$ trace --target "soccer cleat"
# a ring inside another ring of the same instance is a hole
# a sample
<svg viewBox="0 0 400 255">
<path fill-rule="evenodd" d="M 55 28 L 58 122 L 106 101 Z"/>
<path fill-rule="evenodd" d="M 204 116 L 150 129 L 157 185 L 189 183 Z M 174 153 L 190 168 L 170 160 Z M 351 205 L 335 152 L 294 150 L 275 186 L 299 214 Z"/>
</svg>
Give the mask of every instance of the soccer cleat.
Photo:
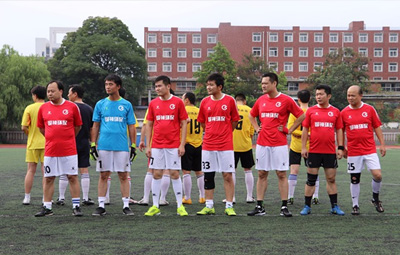
<svg viewBox="0 0 400 255">
<path fill-rule="evenodd" d="M 188 199 L 182 198 L 182 202 L 183 204 L 187 204 L 191 205 L 192 204 L 192 200 L 190 198 Z"/>
<path fill-rule="evenodd" d="M 178 208 L 177 209 L 177 215 L 184 216 L 188 216 L 188 214 L 184 206 L 182 205 Z"/>
<path fill-rule="evenodd" d="M 53 215 L 53 211 L 50 209 L 43 207 L 42 207 L 41 211 L 35 214 L 34 216 L 37 217 L 49 216 Z"/>
<path fill-rule="evenodd" d="M 304 208 L 301 210 L 300 215 L 306 215 L 311 214 L 311 207 L 307 205 L 304 205 Z"/>
<path fill-rule="evenodd" d="M 215 209 L 213 208 L 204 207 L 201 211 L 197 212 L 197 215 L 210 215 L 215 214 Z"/>
<path fill-rule="evenodd" d="M 225 214 L 229 216 L 236 216 L 236 213 L 233 207 L 230 207 L 225 209 Z"/>
<path fill-rule="evenodd" d="M 254 210 L 251 210 L 253 211 L 247 213 L 248 216 L 261 216 L 266 214 L 265 209 L 263 206 L 257 205 Z"/>
<path fill-rule="evenodd" d="M 226 199 L 224 199 L 223 198 L 222 203 L 226 203 Z M 233 200 L 233 204 L 236 204 L 236 202 L 234 198 Z"/>
<path fill-rule="evenodd" d="M 106 197 L 105 201 L 105 205 L 110 205 L 110 198 L 108 197 Z"/>
<path fill-rule="evenodd" d="M 352 210 L 351 214 L 354 215 L 360 215 L 360 210 L 359 206 L 355 205 Z"/>
<path fill-rule="evenodd" d="M 294 198 L 292 197 L 293 198 L 288 198 L 287 204 L 289 205 L 293 205 L 294 203 Z"/>
<path fill-rule="evenodd" d="M 255 197 L 250 197 L 252 198 L 247 198 L 246 201 L 246 203 L 254 203 L 257 201 L 253 198 Z"/>
<path fill-rule="evenodd" d="M 331 214 L 339 215 L 342 216 L 346 214 L 342 211 L 338 205 L 335 205 L 331 210 Z"/>
<path fill-rule="evenodd" d="M 65 199 L 57 199 L 56 205 L 64 206 L 65 204 Z"/>
<path fill-rule="evenodd" d="M 102 216 L 106 215 L 106 211 L 105 208 L 101 207 L 97 207 L 95 211 L 95 212 L 92 213 L 92 216 Z"/>
<path fill-rule="evenodd" d="M 129 200 L 129 205 L 133 205 L 138 203 L 138 201 L 134 200 L 131 196 Z"/>
<path fill-rule="evenodd" d="M 201 204 L 205 204 L 206 201 L 205 198 L 199 198 L 199 201 L 197 201 Z"/>
<path fill-rule="evenodd" d="M 22 204 L 25 205 L 30 205 L 30 198 L 24 198 Z"/>
<path fill-rule="evenodd" d="M 149 201 L 144 199 L 143 197 L 142 199 L 138 201 L 138 205 L 144 206 L 148 206 L 149 202 Z"/>
<path fill-rule="evenodd" d="M 134 214 L 132 210 L 128 207 L 124 207 L 126 208 L 123 208 L 123 213 L 124 215 L 133 216 Z"/>
<path fill-rule="evenodd" d="M 148 216 L 160 215 L 160 209 L 157 207 L 153 205 L 154 206 L 150 207 L 148 211 L 143 215 Z"/>
<path fill-rule="evenodd" d="M 88 200 L 83 200 L 82 205 L 87 206 L 94 205 L 95 204 L 94 201 L 92 201 L 89 197 Z"/>
<path fill-rule="evenodd" d="M 382 202 L 380 200 L 376 200 L 372 199 L 371 202 L 375 207 L 375 210 L 376 208 L 377 212 L 381 213 L 384 212 L 384 207 L 383 209 Z"/>
<path fill-rule="evenodd" d="M 79 217 L 83 216 L 83 212 L 82 214 L 81 210 L 79 206 L 76 206 L 73 210 L 73 215 L 77 217 Z"/>
<path fill-rule="evenodd" d="M 319 199 L 316 197 L 315 196 L 312 200 L 312 204 L 316 204 L 314 205 L 320 204 Z"/>
<path fill-rule="evenodd" d="M 169 202 L 165 200 L 160 200 L 159 202 L 159 206 L 168 206 L 169 204 Z"/>
<path fill-rule="evenodd" d="M 292 217 L 292 213 L 289 211 L 287 206 L 283 206 L 281 207 L 280 216 L 288 217 Z"/>
</svg>

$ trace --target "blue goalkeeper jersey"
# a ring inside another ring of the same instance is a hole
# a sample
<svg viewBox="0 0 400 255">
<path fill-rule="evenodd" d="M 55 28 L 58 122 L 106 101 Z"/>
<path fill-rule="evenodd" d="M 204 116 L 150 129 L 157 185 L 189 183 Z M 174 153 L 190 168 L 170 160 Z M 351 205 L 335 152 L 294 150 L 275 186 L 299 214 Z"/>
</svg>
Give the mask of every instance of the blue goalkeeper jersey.
<svg viewBox="0 0 400 255">
<path fill-rule="evenodd" d="M 97 102 L 94 110 L 93 117 L 93 122 L 100 122 L 100 132 L 98 142 L 98 150 L 121 151 L 129 151 L 128 139 L 127 130 L 127 125 L 132 125 L 136 124 L 136 120 L 134 114 L 133 108 L 130 102 L 122 98 L 117 101 L 112 101 L 106 98 Z"/>
</svg>

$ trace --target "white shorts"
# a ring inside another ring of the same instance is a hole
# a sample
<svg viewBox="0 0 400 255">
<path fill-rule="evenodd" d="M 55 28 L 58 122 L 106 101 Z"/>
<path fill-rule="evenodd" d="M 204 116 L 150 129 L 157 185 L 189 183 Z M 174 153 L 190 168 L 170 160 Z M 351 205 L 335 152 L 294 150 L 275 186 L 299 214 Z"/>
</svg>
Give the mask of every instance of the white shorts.
<svg viewBox="0 0 400 255">
<path fill-rule="evenodd" d="M 205 172 L 235 172 L 235 165 L 234 152 L 233 150 L 221 151 L 214 151 L 202 150 L 202 171 Z"/>
<path fill-rule="evenodd" d="M 77 155 L 71 155 L 73 156 L 59 157 L 51 157 L 45 156 L 44 159 L 44 177 L 50 177 L 64 175 L 77 175 L 78 173 L 78 159 Z"/>
<path fill-rule="evenodd" d="M 152 169 L 162 170 L 166 169 L 173 170 L 181 170 L 181 159 L 178 154 L 178 148 L 165 148 L 161 149 L 157 148 L 152 148 L 151 151 L 151 156 L 149 160 L 149 168 Z"/>
<path fill-rule="evenodd" d="M 270 147 L 271 146 L 266 146 L 256 145 L 256 169 L 260 171 L 269 171 L 273 170 L 282 171 L 289 171 L 289 157 L 288 146 L 286 145 Z"/>
<path fill-rule="evenodd" d="M 381 169 L 379 158 L 376 152 L 372 154 L 365 155 L 359 156 L 348 156 L 347 160 L 348 164 L 347 171 L 349 173 L 361 173 L 363 169 L 367 166 L 368 171 Z"/>
<path fill-rule="evenodd" d="M 99 156 L 96 162 L 96 171 L 99 172 L 109 171 L 112 172 L 129 172 L 131 171 L 130 167 L 129 152 L 125 151 L 113 151 L 99 150 L 98 153 Z"/>
</svg>

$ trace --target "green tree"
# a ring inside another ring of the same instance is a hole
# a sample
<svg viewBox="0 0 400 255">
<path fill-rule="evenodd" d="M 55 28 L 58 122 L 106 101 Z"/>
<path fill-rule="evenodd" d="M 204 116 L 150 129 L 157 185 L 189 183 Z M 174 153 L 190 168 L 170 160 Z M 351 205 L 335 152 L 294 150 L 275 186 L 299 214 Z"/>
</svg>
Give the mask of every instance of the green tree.
<svg viewBox="0 0 400 255">
<path fill-rule="evenodd" d="M 209 59 L 203 62 L 201 70 L 196 72 L 193 74 L 197 79 L 198 86 L 195 92 L 197 97 L 202 98 L 208 95 L 205 85 L 207 77 L 211 74 L 216 72 L 222 74 L 225 79 L 224 89 L 224 93 L 229 94 L 233 94 L 235 90 L 236 92 L 237 80 L 236 76 L 237 72 L 236 65 L 235 61 L 231 57 L 229 52 L 219 41 L 214 48 L 214 53 L 209 56 Z"/>
<path fill-rule="evenodd" d="M 128 28 L 122 21 L 116 18 L 100 17 L 89 17 L 76 32 L 68 33 L 61 46 L 56 52 L 54 58 L 50 60 L 48 64 L 52 78 L 60 80 L 67 84 L 80 84 L 84 87 L 86 91 L 84 100 L 89 104 L 93 105 L 100 99 L 105 97 L 104 82 L 104 78 L 110 73 L 115 73 L 121 76 L 123 80 L 123 86 L 127 91 L 127 99 L 134 103 L 138 101 L 147 84 L 147 64 L 145 58 L 145 50 L 138 44 L 137 40 L 133 37 Z"/>
<path fill-rule="evenodd" d="M 368 59 L 359 55 L 350 48 L 344 48 L 346 49 L 341 49 L 336 53 L 331 53 L 327 55 L 323 68 L 319 68 L 316 73 L 311 74 L 308 78 L 307 82 L 311 85 L 309 89 L 313 89 L 316 85 L 323 84 L 329 85 L 332 89 L 332 93 L 331 104 L 342 110 L 347 104 L 348 106 L 346 92 L 348 87 L 352 85 L 358 85 L 365 89 L 368 84 L 368 78 L 366 65 L 368 64 Z"/>
<path fill-rule="evenodd" d="M 30 91 L 35 85 L 46 85 L 50 78 L 50 74 L 45 63 L 43 58 L 39 58 L 35 56 L 22 56 L 10 46 L 4 45 L 0 52 L 0 129 L 2 130 L 19 129 L 24 109 L 28 104 L 32 103 L 32 99 Z"/>
</svg>

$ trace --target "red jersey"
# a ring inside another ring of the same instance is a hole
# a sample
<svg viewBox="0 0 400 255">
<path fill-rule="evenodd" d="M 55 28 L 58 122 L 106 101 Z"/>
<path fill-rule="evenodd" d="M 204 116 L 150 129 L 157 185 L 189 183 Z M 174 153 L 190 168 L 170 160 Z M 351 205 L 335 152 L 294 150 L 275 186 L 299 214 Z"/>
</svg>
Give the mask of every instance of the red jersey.
<svg viewBox="0 0 400 255">
<path fill-rule="evenodd" d="M 310 145 L 309 152 L 313 153 L 330 154 L 336 154 L 336 150 L 335 135 L 336 130 L 343 128 L 343 125 L 340 113 L 338 109 L 330 105 L 326 108 L 321 108 L 318 104 L 306 110 L 306 117 L 302 124 L 304 128 L 309 128 L 310 134 Z"/>
<path fill-rule="evenodd" d="M 152 100 L 148 108 L 147 119 L 149 121 L 153 121 L 153 125 L 152 148 L 178 148 L 180 144 L 180 122 L 183 120 L 187 120 L 188 116 L 184 105 L 182 99 L 172 95 L 168 100 L 163 100 L 158 97 Z"/>
<path fill-rule="evenodd" d="M 63 99 L 64 101 L 59 105 L 55 105 L 50 101 L 42 105 L 39 109 L 37 127 L 45 129 L 45 156 L 54 157 L 63 157 L 77 154 L 75 138 L 75 127 L 83 125 L 82 124 L 81 116 L 79 110 L 76 104 Z"/>
<path fill-rule="evenodd" d="M 201 103 L 197 120 L 200 123 L 205 123 L 205 133 L 203 139 L 203 150 L 220 151 L 233 150 L 233 137 L 232 122 L 239 121 L 240 118 L 234 98 L 228 95 L 224 94 L 222 98 L 218 100 L 214 100 L 209 96 L 203 99 Z"/>
<path fill-rule="evenodd" d="M 250 112 L 251 116 L 259 118 L 261 123 L 261 130 L 258 136 L 257 143 L 262 146 L 273 146 L 271 147 L 287 145 L 287 141 L 286 134 L 282 132 L 278 131 L 278 126 L 283 125 L 285 128 L 290 114 L 291 113 L 297 118 L 301 116 L 304 112 L 296 103 L 292 98 L 284 94 L 280 93 L 274 98 L 270 98 L 268 94 L 263 95 L 258 99 Z"/>
<path fill-rule="evenodd" d="M 374 129 L 381 126 L 382 124 L 376 111 L 373 107 L 367 104 L 363 103 L 358 109 L 351 108 L 350 105 L 342 110 L 341 115 L 346 134 L 347 140 L 348 156 L 355 156 L 366 155 L 376 153 L 376 147 L 374 139 Z"/>
</svg>

